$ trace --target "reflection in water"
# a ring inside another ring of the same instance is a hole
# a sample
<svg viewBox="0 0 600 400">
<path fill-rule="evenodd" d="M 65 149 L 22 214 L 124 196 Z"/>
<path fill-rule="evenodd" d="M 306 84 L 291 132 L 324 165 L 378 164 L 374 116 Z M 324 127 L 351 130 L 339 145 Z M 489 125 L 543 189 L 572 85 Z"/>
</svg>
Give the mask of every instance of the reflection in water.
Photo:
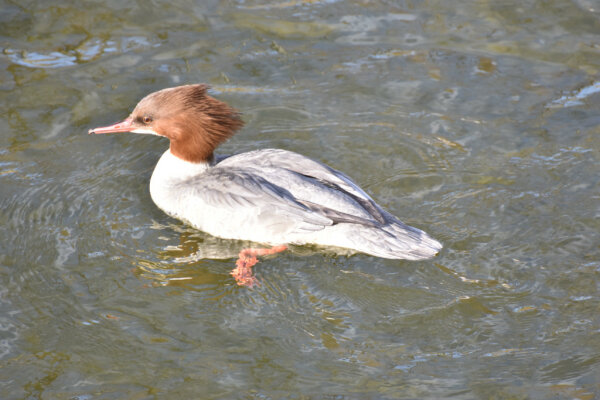
<svg viewBox="0 0 600 400">
<path fill-rule="evenodd" d="M 5 53 L 13 63 L 29 67 L 38 68 L 58 68 L 75 65 L 76 63 L 76 57 L 63 54 L 59 52 L 53 52 L 46 54 L 42 54 L 34 52 L 28 52 L 24 51 L 18 52 L 14 50 L 8 49 L 3 52 Z"/>
<path fill-rule="evenodd" d="M 152 280 L 155 284 L 164 286 L 171 285 L 186 285 L 191 286 L 214 285 L 226 280 L 226 273 L 213 273 L 206 268 L 206 263 L 212 259 L 223 259 L 232 269 L 235 265 L 231 260 L 236 256 L 244 242 L 233 241 L 217 238 L 181 225 L 165 225 L 154 222 L 150 228 L 159 232 L 169 228 L 178 232 L 179 244 L 166 246 L 164 250 L 157 253 L 155 257 L 148 257 L 142 258 L 137 256 L 132 260 L 136 266 L 136 275 Z"/>
<path fill-rule="evenodd" d="M 86 40 L 72 50 L 54 51 L 48 53 L 33 51 L 10 49 L 4 49 L 4 53 L 13 63 L 32 68 L 62 68 L 76 65 L 81 62 L 91 61 L 101 56 L 113 53 L 126 53 L 132 51 L 140 50 L 151 45 L 145 37 L 122 37 L 118 42 L 113 40 L 101 41 L 97 39 L 90 41 Z"/>
<path fill-rule="evenodd" d="M 248 242 L 221 239 L 199 232 L 183 232 L 180 236 L 180 246 L 169 246 L 163 251 L 159 253 L 159 260 L 154 261 L 144 260 L 137 260 L 138 273 L 143 277 L 151 279 L 162 286 L 177 284 L 182 281 L 190 281 L 186 284 L 197 285 L 215 283 L 214 274 L 207 273 L 203 268 L 203 259 L 220 259 L 227 260 L 232 269 L 229 274 L 233 276 L 238 285 L 252 287 L 258 283 L 252 272 L 252 268 L 258 261 L 257 257 L 276 253 L 285 250 L 288 246 L 281 246 L 270 249 L 252 248 Z M 162 229 L 155 224 L 153 229 Z M 237 256 L 238 260 L 234 262 L 227 259 L 235 259 Z M 222 280 L 221 276 L 218 281 Z"/>
<path fill-rule="evenodd" d="M 599 92 L 600 92 L 600 82 L 595 82 L 592 84 L 584 87 L 578 90 L 572 95 L 566 96 L 568 95 L 563 96 L 559 99 L 553 101 L 550 105 L 550 107 L 571 107 L 576 106 L 583 105 L 585 100 L 589 97 Z"/>
<path fill-rule="evenodd" d="M 223 260 L 219 263 L 225 268 L 230 268 L 227 274 L 232 275 L 238 285 L 252 287 L 260 282 L 256 277 L 252 268 L 259 261 L 257 257 L 271 256 L 290 249 L 295 255 L 305 257 L 310 255 L 319 254 L 352 255 L 354 251 L 347 249 L 316 246 L 274 246 L 270 248 L 265 248 L 259 244 L 251 242 L 218 238 L 184 225 L 164 225 L 154 222 L 151 228 L 157 230 L 172 229 L 179 232 L 179 245 L 168 245 L 154 257 L 141 258 L 138 254 L 131 260 L 136 266 L 135 272 L 140 276 L 155 281 L 155 284 L 165 286 L 170 285 L 182 284 L 197 285 L 212 284 L 226 280 L 226 273 L 212 274 L 206 270 L 206 265 L 210 264 L 210 260 Z"/>
</svg>

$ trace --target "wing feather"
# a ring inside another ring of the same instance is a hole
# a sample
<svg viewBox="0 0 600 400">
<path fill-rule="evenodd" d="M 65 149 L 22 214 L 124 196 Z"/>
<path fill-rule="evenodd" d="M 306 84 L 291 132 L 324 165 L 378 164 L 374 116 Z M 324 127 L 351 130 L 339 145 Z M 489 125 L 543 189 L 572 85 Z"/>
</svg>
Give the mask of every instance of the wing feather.
<svg viewBox="0 0 600 400">
<path fill-rule="evenodd" d="M 285 189 L 270 182 L 263 177 L 245 169 L 232 167 L 224 168 L 213 167 L 200 177 L 184 186 L 194 191 L 189 194 L 191 198 L 201 197 L 206 205 L 221 210 L 227 210 L 236 215 L 259 215 L 264 224 L 273 226 L 278 225 L 280 230 L 297 231 L 313 231 L 322 229 L 333 224 L 331 219 L 300 202 Z"/>
<path fill-rule="evenodd" d="M 372 226 L 385 224 L 389 222 L 386 218 L 386 214 L 375 201 L 357 185 L 345 174 L 321 163 L 294 152 L 278 149 L 263 149 L 232 156 L 225 159 L 218 164 L 224 166 L 242 165 L 254 169 L 259 173 L 268 169 L 281 169 L 298 175 L 311 181 L 313 185 L 321 186 L 320 189 L 327 189 L 336 191 L 338 195 L 346 197 L 346 205 L 354 205 L 360 209 L 360 213 L 370 217 L 351 218 L 352 214 L 338 209 L 330 208 L 311 202 L 309 198 L 299 200 L 311 209 L 329 218 L 333 218 L 334 222 L 345 222 L 358 223 Z M 290 187 L 290 191 L 294 190 Z"/>
</svg>

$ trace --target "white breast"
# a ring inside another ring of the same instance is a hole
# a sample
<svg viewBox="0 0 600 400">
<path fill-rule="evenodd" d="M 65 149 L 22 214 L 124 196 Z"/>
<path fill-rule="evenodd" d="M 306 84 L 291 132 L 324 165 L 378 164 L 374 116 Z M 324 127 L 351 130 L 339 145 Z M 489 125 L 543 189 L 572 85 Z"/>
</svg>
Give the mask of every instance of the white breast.
<svg viewBox="0 0 600 400">
<path fill-rule="evenodd" d="M 210 163 L 193 163 L 185 161 L 173 155 L 169 149 L 161 157 L 154 170 L 150 182 L 150 192 L 152 199 L 156 205 L 168 214 L 177 218 L 187 220 L 184 214 L 186 201 L 184 193 L 181 189 L 185 182 L 200 175 L 210 167 Z"/>
</svg>

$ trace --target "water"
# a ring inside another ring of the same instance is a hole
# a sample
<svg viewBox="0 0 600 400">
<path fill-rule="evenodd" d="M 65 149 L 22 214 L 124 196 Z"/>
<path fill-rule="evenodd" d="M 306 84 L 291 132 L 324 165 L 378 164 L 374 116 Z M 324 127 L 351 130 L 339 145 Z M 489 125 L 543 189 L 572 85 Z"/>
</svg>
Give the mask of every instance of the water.
<svg viewBox="0 0 600 400">
<path fill-rule="evenodd" d="M 599 283 L 600 279 L 600 96 L 600 5 L 593 1 L 417 2 L 267 1 L 205 2 L 156 0 L 131 4 L 114 1 L 37 1 L 0 3 L 0 233 L 0 399 L 317 398 L 593 399 L 600 393 Z M 154 165 L 167 144 L 159 138 L 131 135 L 87 136 L 87 129 L 123 119 L 142 96 L 160 88 L 195 82 L 210 83 L 214 95 L 243 111 L 246 128 L 221 148 L 225 154 L 272 146 L 294 150 L 346 172 L 387 209 L 445 243 L 441 255 L 427 262 L 390 261 L 362 255 L 348 257 L 303 247 L 262 260 L 255 269 L 260 285 L 252 289 L 237 287 L 229 273 L 242 243 L 220 240 L 194 230 L 164 215 L 149 198 L 148 181 Z"/>
</svg>

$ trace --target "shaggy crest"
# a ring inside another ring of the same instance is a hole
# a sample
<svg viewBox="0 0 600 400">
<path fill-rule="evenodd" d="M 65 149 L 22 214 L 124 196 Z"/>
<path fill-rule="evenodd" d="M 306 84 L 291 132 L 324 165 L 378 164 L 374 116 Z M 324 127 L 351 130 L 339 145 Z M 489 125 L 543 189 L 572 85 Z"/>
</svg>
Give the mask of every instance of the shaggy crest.
<svg viewBox="0 0 600 400">
<path fill-rule="evenodd" d="M 134 124 L 144 127 L 170 139 L 170 149 L 173 154 L 187 161 L 194 162 L 209 162 L 213 160 L 213 153 L 216 147 L 233 135 L 243 124 L 239 112 L 222 102 L 212 97 L 207 94 L 208 85 L 194 84 L 160 90 L 150 94 L 140 101 L 130 116 Z"/>
</svg>

